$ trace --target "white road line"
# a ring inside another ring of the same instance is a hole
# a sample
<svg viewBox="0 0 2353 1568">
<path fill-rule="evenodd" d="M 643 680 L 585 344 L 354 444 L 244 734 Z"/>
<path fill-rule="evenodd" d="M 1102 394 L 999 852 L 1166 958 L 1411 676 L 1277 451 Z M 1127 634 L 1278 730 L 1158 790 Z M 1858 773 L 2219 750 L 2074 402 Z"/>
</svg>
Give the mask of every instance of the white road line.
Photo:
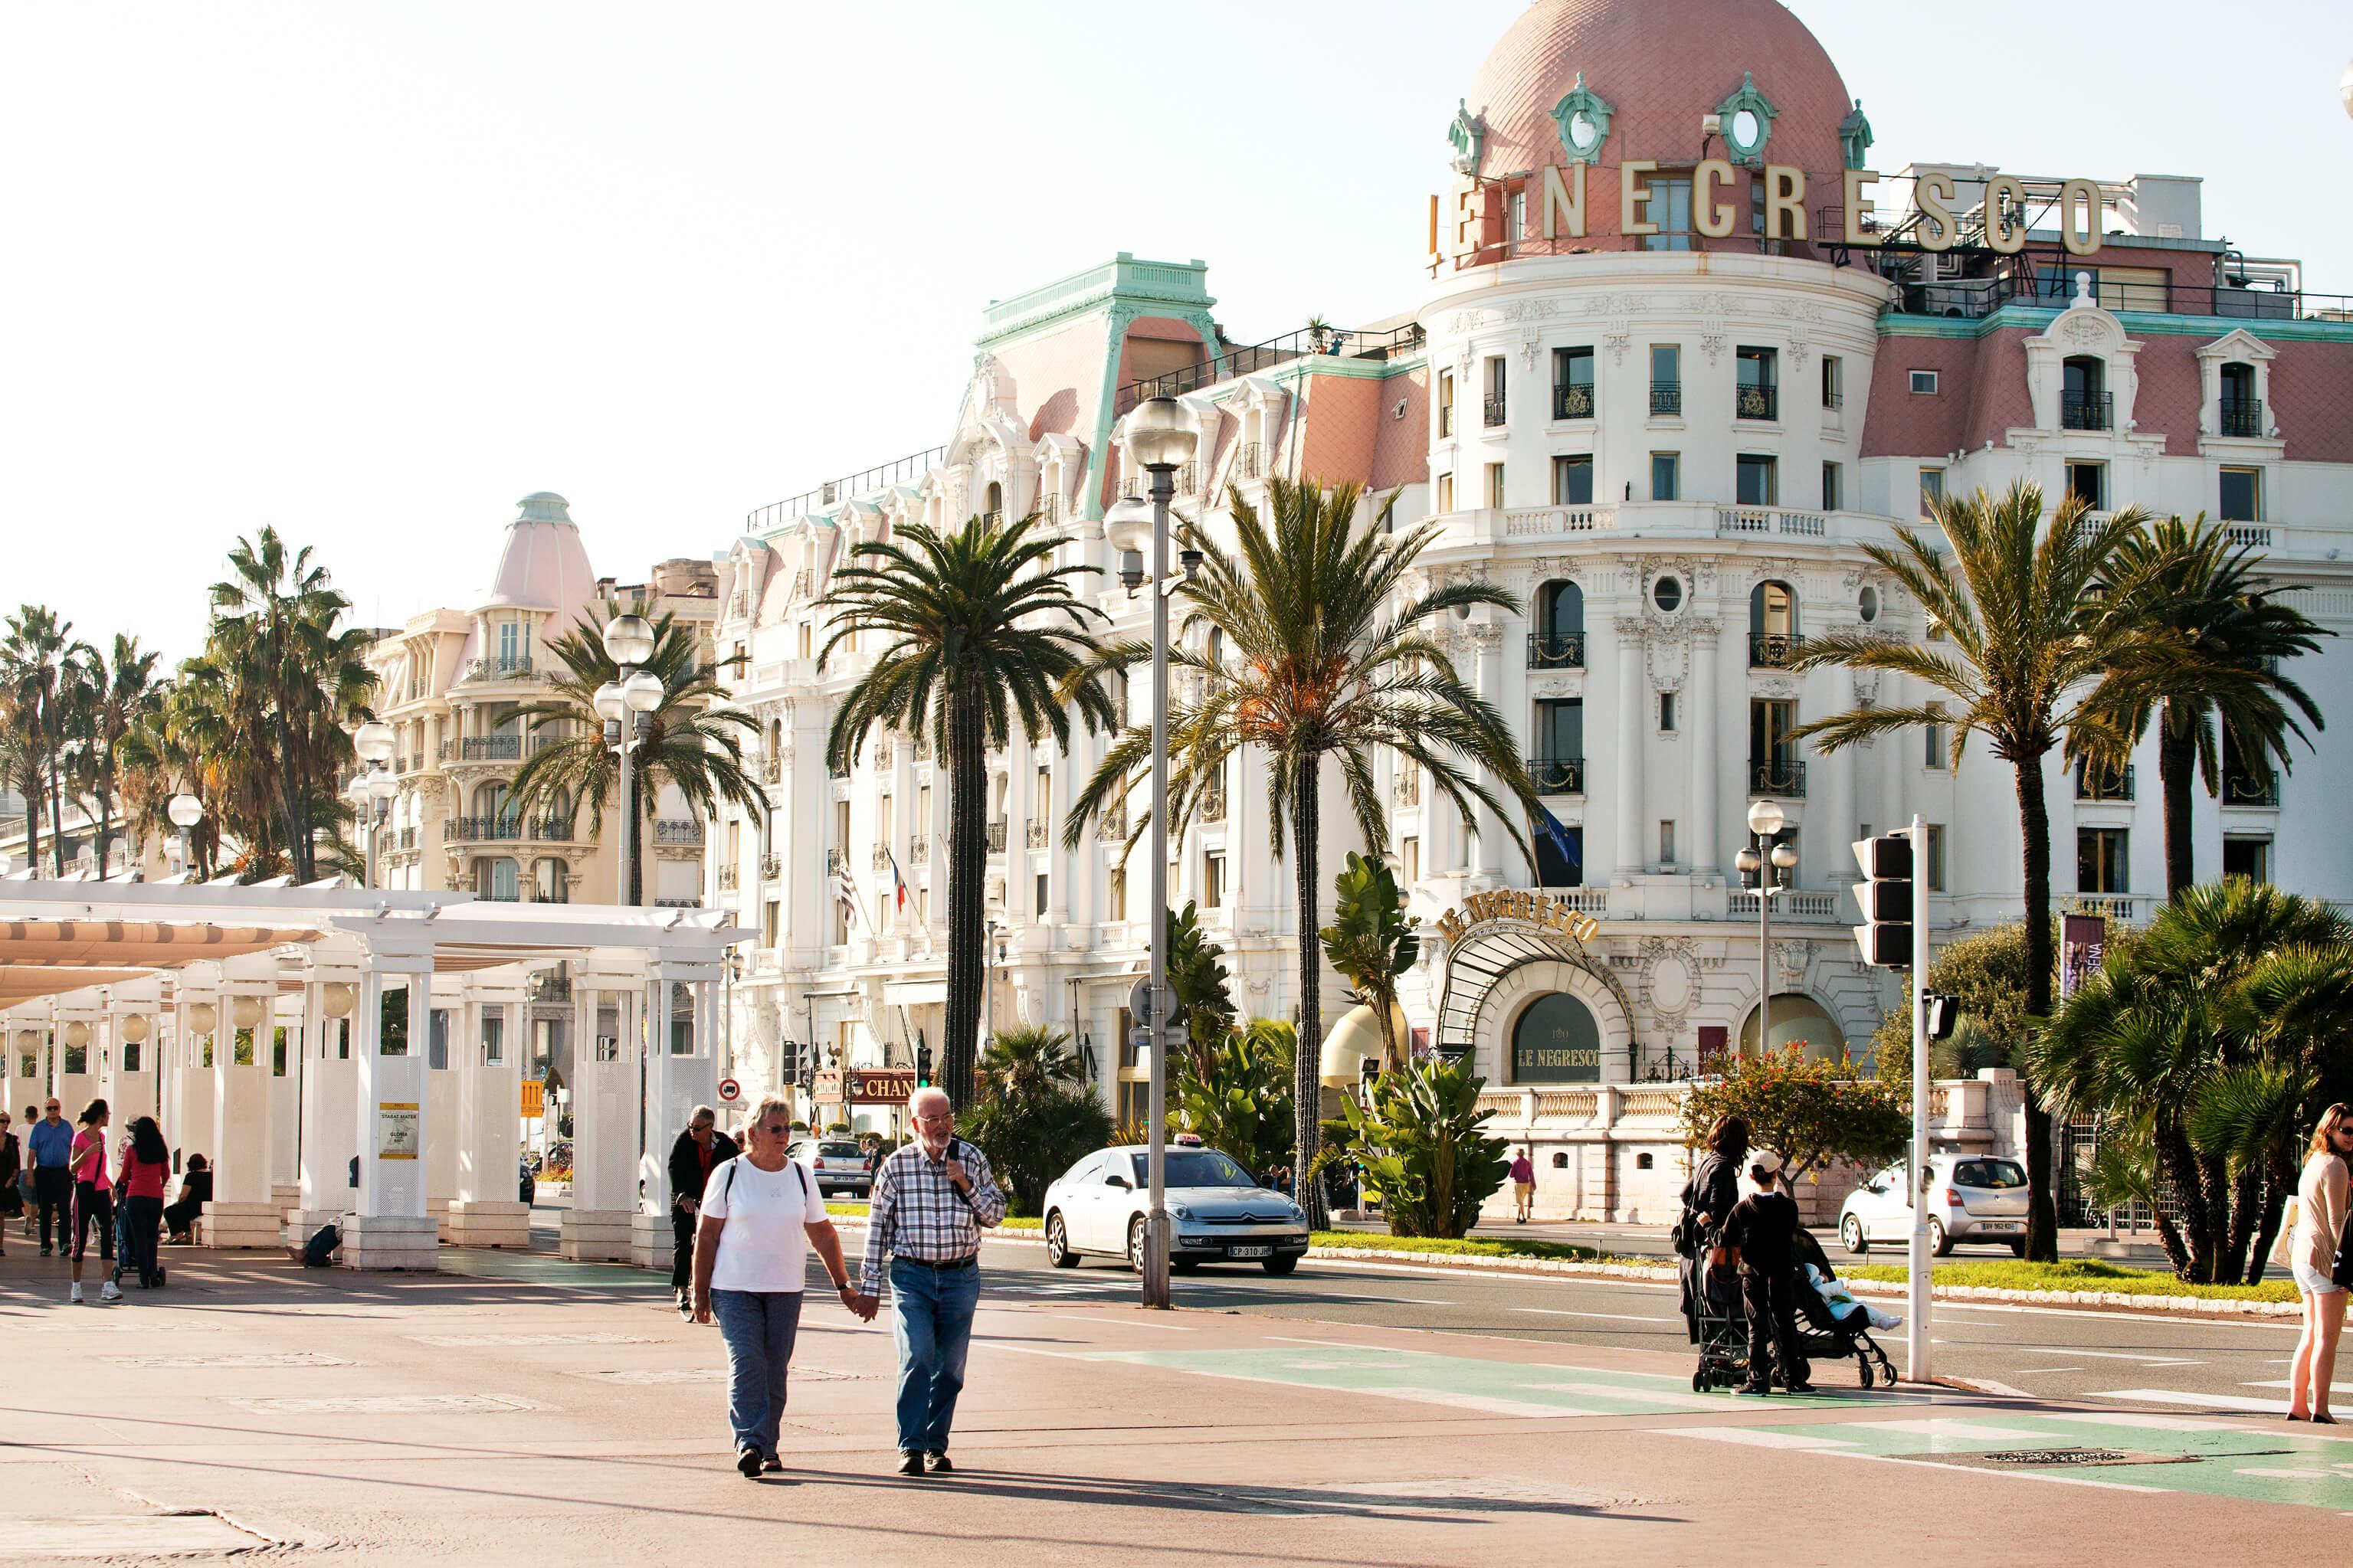
<svg viewBox="0 0 2353 1568">
<path fill-rule="evenodd" d="M 2043 1366 L 2023 1367 L 2014 1369 L 2017 1374 L 2039 1373 L 2078 1373 L 2085 1370 L 2080 1366 L 2067 1365 L 2069 1366 Z M 1984 1385 L 1980 1380 L 1979 1386 Z"/>
<path fill-rule="evenodd" d="M 1850 1440 L 1739 1426 L 1651 1427 L 1651 1435 L 1679 1436 L 1768 1448 L 1833 1451 L 1855 1446 Z"/>
<path fill-rule="evenodd" d="M 1978 1392 L 2002 1397 L 2030 1399 L 2038 1397 L 2007 1384 L 1989 1379 L 1971 1379 L 1955 1378 L 1954 1381 Z M 2078 1371 L 2082 1369 L 2068 1368 L 2057 1370 Z"/>
<path fill-rule="evenodd" d="M 2135 1401 L 2270 1414 L 2282 1414 L 2280 1399 L 2157 1389 L 2127 1389 L 2094 1393 L 2085 1397 Z"/>
<path fill-rule="evenodd" d="M 1517 1307 L 1511 1310 L 1516 1312 L 1588 1319 L 1670 1324 L 1682 1321 L 1676 1317 L 1586 1311 L 1531 1307 Z"/>
<path fill-rule="evenodd" d="M 2152 1366 L 2179 1366 L 2205 1364 L 2201 1361 L 2146 1355 L 2137 1353 L 2107 1352 L 2074 1346 L 2031 1346 L 2012 1345 L 2006 1348 L 2025 1353 L 2075 1356 L 2104 1360 L 2116 1360 L 2138 1363 Z"/>
<path fill-rule="evenodd" d="M 1435 1355 L 1440 1352 L 1356 1342 L 1271 1335 L 1265 1337 L 1269 1342 L 1298 1344 L 1356 1351 L 1373 1351 L 1385 1353 L 1422 1356 Z"/>
<path fill-rule="evenodd" d="M 2281 1379 L 2244 1383 L 2242 1386 L 2284 1390 L 2290 1388 L 2290 1379 Z M 2330 1387 L 2332 1394 L 2353 1394 L 2353 1384 L 2331 1383 Z"/>
</svg>

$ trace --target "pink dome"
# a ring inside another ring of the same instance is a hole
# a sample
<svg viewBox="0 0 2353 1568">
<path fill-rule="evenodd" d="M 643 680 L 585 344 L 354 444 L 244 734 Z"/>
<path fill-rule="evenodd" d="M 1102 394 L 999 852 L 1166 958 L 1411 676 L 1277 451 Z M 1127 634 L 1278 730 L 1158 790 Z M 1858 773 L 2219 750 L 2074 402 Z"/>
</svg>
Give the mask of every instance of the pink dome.
<svg viewBox="0 0 2353 1568">
<path fill-rule="evenodd" d="M 1852 108 L 1838 69 L 1807 27 L 1776 0 L 1535 0 L 1486 58 L 1464 102 L 1485 123 L 1479 173 L 1493 176 L 1568 163 L 1553 113 L 1583 76 L 1585 87 L 1613 110 L 1592 178 L 1589 234 L 1618 233 L 1617 167 L 1629 160 L 1649 160 L 1666 169 L 1693 164 L 1701 155 L 1701 120 L 1742 89 L 1745 77 L 1775 110 L 1761 162 L 1795 165 L 1807 173 L 1809 209 L 1836 204 L 1844 156 L 1839 129 Z M 1729 158 L 1724 137 L 1710 140 L 1707 155 Z"/>
</svg>

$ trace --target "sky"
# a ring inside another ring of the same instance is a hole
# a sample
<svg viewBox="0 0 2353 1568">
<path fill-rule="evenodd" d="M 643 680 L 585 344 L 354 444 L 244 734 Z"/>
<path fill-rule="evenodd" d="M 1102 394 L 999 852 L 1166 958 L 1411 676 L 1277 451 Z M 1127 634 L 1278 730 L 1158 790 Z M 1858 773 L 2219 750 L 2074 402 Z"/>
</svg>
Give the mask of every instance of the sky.
<svg viewBox="0 0 2353 1568">
<path fill-rule="evenodd" d="M 1253 342 L 1321 316 L 1345 326 L 1415 306 L 1425 200 L 1446 182 L 1444 127 L 1520 0 L 1201 0 L 1179 8 L 1032 0 L 617 5 L 586 1 L 118 4 L 0 8 L 0 608 L 47 602 L 98 643 L 124 629 L 174 660 L 195 650 L 226 549 L 266 523 L 316 552 L 367 625 L 475 600 L 522 494 L 565 494 L 598 572 L 632 580 L 658 559 L 724 551 L 755 506 L 941 442 L 950 432 L 985 304 L 1111 258 L 1203 258 L 1229 334 Z M 2224 13 L 2185 0 L 1956 9 L 1902 0 L 1795 0 L 1873 121 L 1881 170 L 1918 159 L 1982 161 L 2047 175 L 2203 174 L 2207 236 L 2304 261 L 2309 288 L 2353 294 L 2353 121 L 2337 100 L 2353 31 L 2343 0 L 2276 0 Z"/>
</svg>

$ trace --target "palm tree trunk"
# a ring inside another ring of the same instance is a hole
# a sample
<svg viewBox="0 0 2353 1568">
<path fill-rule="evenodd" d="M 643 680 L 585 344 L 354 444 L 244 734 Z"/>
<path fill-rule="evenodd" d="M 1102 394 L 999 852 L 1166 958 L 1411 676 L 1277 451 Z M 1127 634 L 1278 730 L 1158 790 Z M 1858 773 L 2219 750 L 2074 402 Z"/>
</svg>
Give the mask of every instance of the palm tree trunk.
<svg viewBox="0 0 2353 1568">
<path fill-rule="evenodd" d="M 986 966 L 984 902 L 987 860 L 985 722 L 980 692 L 960 689 L 948 699 L 946 759 L 949 774 L 949 850 L 947 1001 L 940 1062 L 943 1086 L 959 1108 L 971 1102 Z"/>
<path fill-rule="evenodd" d="M 111 841 L 111 795 L 102 785 L 95 791 L 95 799 L 99 809 L 96 839 L 97 873 L 101 881 L 108 875 L 109 869 Z"/>
<path fill-rule="evenodd" d="M 2195 767 L 2194 738 L 2174 732 L 2169 704 L 2158 721 L 2158 767 L 2163 811 L 2165 859 L 2168 902 L 2179 897 L 2184 889 L 2194 885 L 2194 853 L 2192 837 L 2193 777 Z"/>
<path fill-rule="evenodd" d="M 2216 1278 L 2223 1283 L 2245 1278 L 2248 1250 L 2253 1237 L 2264 1186 L 2263 1167 L 2253 1161 L 2246 1161 L 2232 1178 L 2230 1224 Z"/>
<path fill-rule="evenodd" d="M 2023 884 L 2028 965 L 2026 1007 L 2030 1027 L 2038 1026 L 2051 1014 L 2056 958 L 2052 928 L 2050 828 L 2042 768 L 2042 755 L 2018 759 L 2015 767 L 2023 842 Z M 2026 1257 L 2033 1261 L 2056 1261 L 2056 1220 L 2052 1182 L 2052 1119 L 2031 1083 L 2023 1086 L 2030 1205 Z"/>
<path fill-rule="evenodd" d="M 41 852 L 39 822 L 40 789 L 37 773 L 24 777 L 21 781 L 25 786 L 24 809 L 26 837 L 26 865 L 37 871 Z"/>
<path fill-rule="evenodd" d="M 57 753 L 53 751 L 49 756 L 48 784 L 51 831 L 51 847 L 55 875 L 61 879 L 66 874 L 65 852 L 66 843 L 62 824 L 62 772 Z"/>
<path fill-rule="evenodd" d="M 2206 1173 L 2179 1126 L 2159 1126 L 2154 1136 L 2159 1168 L 2181 1212 L 2179 1223 L 2187 1254 L 2177 1268 L 2183 1279 L 2191 1283 L 2211 1283 L 2215 1277 L 2215 1227 L 2212 1221 Z"/>
<path fill-rule="evenodd" d="M 2247 1259 L 2243 1280 L 2249 1286 L 2261 1283 L 2269 1256 L 2279 1234 L 2284 1215 L 2284 1205 L 2287 1194 L 2295 1189 L 2296 1173 L 2293 1168 L 2274 1165 L 2266 1174 L 2260 1217 L 2253 1244 Z"/>
<path fill-rule="evenodd" d="M 1300 1009 L 1294 1071 L 1294 1117 L 1293 1198 L 1307 1214 L 1310 1231 L 1327 1226 L 1321 1181 L 1309 1178 L 1309 1169 L 1320 1149 L 1321 1037 L 1320 1016 L 1321 946 L 1317 940 L 1319 891 L 1318 845 L 1320 819 L 1318 795 L 1319 757 L 1312 751 L 1299 760 L 1293 786 L 1292 821 L 1298 908 Z"/>
</svg>

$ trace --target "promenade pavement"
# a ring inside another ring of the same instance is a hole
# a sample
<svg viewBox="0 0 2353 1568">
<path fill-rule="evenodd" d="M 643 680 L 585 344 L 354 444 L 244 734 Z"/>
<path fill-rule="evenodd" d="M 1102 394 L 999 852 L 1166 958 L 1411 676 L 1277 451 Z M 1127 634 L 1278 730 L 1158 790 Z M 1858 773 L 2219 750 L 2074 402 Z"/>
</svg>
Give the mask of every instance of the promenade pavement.
<svg viewBox="0 0 2353 1568">
<path fill-rule="evenodd" d="M 984 1307 L 955 1448 L 957 1474 L 913 1481 L 891 1474 L 889 1319 L 866 1327 L 813 1294 L 796 1363 L 783 1476 L 746 1482 L 726 1454 L 719 1337 L 677 1319 L 660 1280 L 630 1269 L 446 1248 L 438 1277 L 304 1271 L 271 1257 L 171 1252 L 172 1286 L 113 1307 L 65 1305 L 61 1266 L 12 1251 L 0 1268 L 0 1331 L 12 1347 L 0 1484 L 0 1563 L 266 1549 L 271 1562 L 639 1563 L 692 1552 L 831 1564 L 943 1557 L 963 1563 L 1565 1562 L 1677 1563 L 1732 1552 L 1790 1562 L 2171 1563 L 2286 1553 L 2327 1528 L 2322 1509 L 2353 1509 L 2353 1441 L 2268 1421 L 1905 1389 L 1858 1391 L 1846 1366 L 1814 1398 L 1755 1401 L 1692 1391 L 1686 1355 L 1189 1310 L 1164 1315 L 1082 1300 L 1000 1298 Z"/>
</svg>

